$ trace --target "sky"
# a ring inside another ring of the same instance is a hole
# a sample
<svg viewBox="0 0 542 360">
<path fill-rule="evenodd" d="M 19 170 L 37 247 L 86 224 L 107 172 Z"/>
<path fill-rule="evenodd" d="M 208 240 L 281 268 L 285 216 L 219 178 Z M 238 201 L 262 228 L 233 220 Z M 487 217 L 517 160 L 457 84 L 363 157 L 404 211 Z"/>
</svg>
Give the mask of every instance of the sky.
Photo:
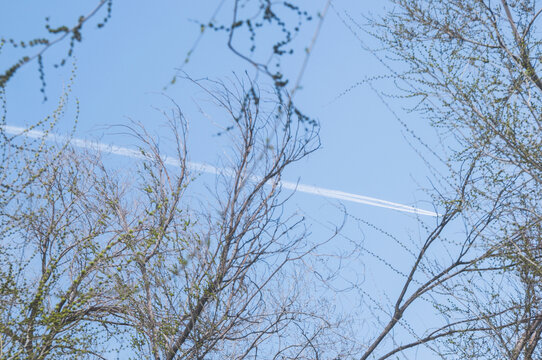
<svg viewBox="0 0 542 360">
<path fill-rule="evenodd" d="M 301 90 L 295 95 L 300 106 L 321 123 L 322 149 L 291 169 L 288 180 L 314 186 L 367 196 L 421 208 L 432 211 L 431 205 L 423 202 L 427 197 L 418 190 L 425 185 L 426 169 L 421 160 L 405 140 L 402 127 L 369 86 L 356 84 L 369 76 L 386 73 L 373 56 L 362 48 L 360 43 L 341 21 L 338 15 L 358 17 L 380 11 L 383 2 L 336 1 L 328 12 L 303 78 Z M 106 129 L 109 125 L 125 123 L 130 119 L 154 126 L 160 118 L 153 107 L 164 108 L 163 92 L 188 108 L 197 94 L 186 94 L 182 82 L 163 90 L 180 67 L 191 78 L 230 79 L 250 67 L 231 53 L 225 46 L 225 34 L 209 31 L 202 36 L 188 63 L 183 64 L 187 53 L 199 37 L 200 28 L 194 19 L 209 19 L 215 9 L 200 3 L 187 5 L 182 2 L 166 1 L 155 5 L 136 0 L 128 6 L 120 3 L 114 5 L 114 17 L 103 30 L 86 29 L 84 42 L 76 47 L 76 77 L 73 96 L 78 98 L 81 108 L 77 129 L 77 137 L 102 137 L 114 132 Z M 21 126 L 31 123 L 38 110 L 42 116 L 49 113 L 56 105 L 56 99 L 68 80 L 71 64 L 60 70 L 46 69 L 48 103 L 41 102 L 42 94 L 29 89 L 40 87 L 37 64 L 32 63 L 25 68 L 11 81 L 8 96 L 11 125 Z M 72 9 L 59 1 L 45 5 L 38 2 L 22 1 L 7 5 L 8 9 L 0 17 L 2 34 L 20 38 L 26 33 L 35 34 L 44 24 L 43 16 L 52 8 L 63 9 L 50 17 L 52 25 L 81 9 L 76 6 Z M 216 131 L 209 131 L 209 122 L 187 111 L 195 119 L 190 119 L 194 142 L 191 152 L 195 162 L 214 162 L 217 151 L 201 140 L 203 136 L 213 137 Z M 301 48 L 309 46 L 317 21 L 306 22 L 306 30 L 293 45 Z M 299 71 L 304 58 L 301 54 L 286 58 L 284 69 L 294 77 Z M 60 47 L 50 50 L 50 63 L 60 58 L 58 53 L 66 51 Z M 373 212 L 378 210 L 360 207 L 356 211 Z M 323 9 L 326 1 L 321 1 L 320 7 L 314 5 L 313 10 Z M 70 121 L 64 121 L 65 131 L 71 126 Z M 3 56 L 0 61 L 9 62 L 9 56 Z M 305 2 L 308 8 L 318 2 Z M 33 11 L 27 11 L 29 3 L 33 5 Z M 422 121 L 412 119 L 417 127 Z M 109 142 L 124 141 L 118 137 Z M 366 43 L 372 41 L 364 33 Z M 28 102 L 38 105 L 29 107 Z"/>
<path fill-rule="evenodd" d="M 45 71 L 47 101 L 43 101 L 37 63 L 33 62 L 22 68 L 7 86 L 7 125 L 21 129 L 51 113 L 64 89 L 71 86 L 70 105 L 56 131 L 62 137 L 74 128 L 75 98 L 80 106 L 74 139 L 133 149 L 133 139 L 123 135 L 115 125 L 128 124 L 131 120 L 140 122 L 155 135 L 165 139 L 169 136 L 160 111 L 171 108 L 170 98 L 180 104 L 190 122 L 189 143 L 190 161 L 216 167 L 224 153 L 225 139 L 217 136 L 219 119 L 201 109 L 206 100 L 183 81 L 170 85 L 171 78 L 180 71 L 195 79 L 206 78 L 228 81 L 244 71 L 254 74 L 253 68 L 230 52 L 226 46 L 226 34 L 207 30 L 202 35 L 198 21 L 208 22 L 217 8 L 219 1 L 180 1 L 166 0 L 158 2 L 136 0 L 128 2 L 114 1 L 111 19 L 103 29 L 84 29 L 82 44 L 76 44 L 75 55 L 63 68 L 56 69 L 51 66 L 66 50 L 65 45 L 50 49 L 45 59 Z M 373 224 L 407 242 L 420 242 L 419 218 L 432 225 L 436 220 L 431 216 L 412 214 L 350 201 L 316 195 L 310 189 L 326 189 L 373 198 L 435 212 L 425 189 L 430 187 L 430 174 L 424 162 L 408 142 L 404 128 L 371 87 L 360 82 L 369 77 L 386 74 L 386 70 L 371 53 L 363 48 L 364 44 L 375 45 L 370 36 L 359 30 L 362 43 L 343 22 L 349 16 L 360 21 L 371 13 L 379 14 L 385 5 L 382 1 L 335 0 L 327 13 L 313 49 L 296 98 L 300 108 L 319 121 L 322 146 L 319 150 L 288 169 L 282 180 L 305 185 L 290 201 L 291 209 L 306 215 L 314 238 L 327 237 L 335 225 L 341 223 L 346 211 L 348 221 L 337 241 L 339 247 L 351 241 L 360 242 L 372 252 L 383 254 L 400 269 L 407 269 L 411 262 L 391 239 L 364 223 Z M 72 19 L 92 8 L 97 1 L 79 2 L 22 0 L 6 2 L 0 15 L 0 36 L 22 39 L 43 31 L 45 16 L 49 15 L 51 24 L 62 24 L 63 19 Z M 392 294 L 399 278 L 383 274 L 385 267 L 369 255 L 357 269 L 367 283 L 378 285 L 374 295 L 378 298 L 385 293 Z M 401 110 L 402 104 L 393 104 L 393 110 L 420 135 L 432 137 L 433 133 L 424 120 Z M 317 25 L 317 20 L 305 24 L 294 46 L 301 49 L 309 46 Z M 304 58 L 302 50 L 283 62 L 284 73 L 294 77 L 300 71 Z M 323 11 L 326 0 L 305 0 L 297 3 L 315 12 Z M 13 58 L 7 50 L 2 50 L 0 68 L 4 69 Z M 395 92 L 393 82 L 375 84 L 383 92 Z M 227 1 L 217 17 L 229 15 Z M 213 173 L 201 174 L 202 181 L 212 181 Z M 185 63 L 186 55 L 192 49 L 190 61 Z"/>
</svg>

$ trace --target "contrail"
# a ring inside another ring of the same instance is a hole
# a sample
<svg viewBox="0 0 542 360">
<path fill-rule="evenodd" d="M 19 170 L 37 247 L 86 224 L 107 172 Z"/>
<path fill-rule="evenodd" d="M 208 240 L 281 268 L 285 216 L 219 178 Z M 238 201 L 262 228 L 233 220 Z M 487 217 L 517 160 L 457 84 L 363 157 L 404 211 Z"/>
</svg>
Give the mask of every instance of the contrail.
<svg viewBox="0 0 542 360">
<path fill-rule="evenodd" d="M 335 199 L 390 209 L 402 212 L 412 213 L 420 215 L 438 216 L 438 213 L 380 199 L 345 192 L 286 181 L 279 182 L 283 188 L 294 190 L 304 193 Z M 97 150 L 101 152 L 139 159 L 143 159 L 146 157 L 139 151 L 123 147 L 76 138 L 71 138 L 66 136 L 44 132 L 36 130 L 31 130 L 21 127 L 6 125 L 0 125 L 3 130 L 9 134 L 31 138 L 42 138 L 48 141 L 68 142 L 72 145 L 81 148 Z M 193 162 L 187 162 L 188 167 L 194 171 L 215 174 L 223 173 L 223 170 L 208 164 Z M 180 160 L 169 156 L 164 156 L 163 160 L 165 164 L 173 166 L 180 166 Z"/>
</svg>

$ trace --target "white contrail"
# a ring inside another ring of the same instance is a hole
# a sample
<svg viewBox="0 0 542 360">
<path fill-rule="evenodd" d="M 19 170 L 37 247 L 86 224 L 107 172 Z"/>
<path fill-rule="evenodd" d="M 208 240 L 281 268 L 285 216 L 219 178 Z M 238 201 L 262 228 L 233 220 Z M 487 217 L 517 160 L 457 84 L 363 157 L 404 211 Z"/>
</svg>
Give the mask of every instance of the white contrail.
<svg viewBox="0 0 542 360">
<path fill-rule="evenodd" d="M 390 209 L 398 211 L 430 216 L 439 216 L 434 212 L 375 198 L 345 192 L 285 181 L 281 181 L 282 187 L 287 189 L 294 190 L 304 193 L 363 204 Z M 68 142 L 74 146 L 81 148 L 93 149 L 101 152 L 140 159 L 146 158 L 141 152 L 129 148 L 106 144 L 82 139 L 68 137 L 36 130 L 31 130 L 21 127 L 6 125 L 0 125 L 3 130 L 9 134 L 34 138 L 43 138 L 48 141 Z M 223 173 L 223 170 L 208 164 L 192 162 L 188 162 L 187 164 L 191 170 L 201 172 L 215 174 Z M 164 164 L 175 166 L 180 166 L 180 160 L 169 156 L 163 156 Z"/>
</svg>

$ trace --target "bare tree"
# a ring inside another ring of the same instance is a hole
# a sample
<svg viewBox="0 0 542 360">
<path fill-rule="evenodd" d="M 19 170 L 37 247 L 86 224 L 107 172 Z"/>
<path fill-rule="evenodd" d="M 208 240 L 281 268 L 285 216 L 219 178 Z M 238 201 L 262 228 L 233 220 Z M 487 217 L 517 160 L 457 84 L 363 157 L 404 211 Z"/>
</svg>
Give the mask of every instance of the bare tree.
<svg viewBox="0 0 542 360">
<path fill-rule="evenodd" d="M 289 194 L 282 194 L 280 179 L 285 168 L 317 149 L 319 145 L 317 128 L 277 101 L 273 93 L 262 95 L 252 82 L 240 82 L 235 90 L 220 83 L 196 84 L 212 98 L 229 119 L 223 135 L 233 139 L 231 151 L 217 177 L 214 200 L 196 201 L 189 189 L 195 172 L 188 164 L 185 143 L 187 124 L 180 107 L 167 114 L 177 151 L 176 158 L 166 158 L 150 134 L 137 124 L 127 129 L 141 144 L 141 164 L 127 176 L 106 166 L 98 152 L 76 150 L 67 144 L 51 145 L 42 138 L 34 146 L 18 147 L 25 137 L 4 137 L 4 148 L 20 149 L 18 161 L 7 164 L 11 172 L 4 177 L 5 194 L 11 196 L 2 209 L 1 305 L 0 352 L 5 359 L 39 359 L 73 357 L 104 358 L 120 348 L 139 357 L 159 359 L 202 358 L 311 358 L 343 356 L 352 351 L 352 346 L 324 303 L 306 292 L 307 280 L 298 275 L 305 272 L 302 261 L 320 245 L 308 241 L 302 217 L 285 215 Z M 15 174 L 22 179 L 34 179 L 22 188 L 9 187 L 7 181 L 19 181 Z M 38 154 L 35 166 L 28 166 L 33 154 Z"/>
<path fill-rule="evenodd" d="M 157 163 L 146 176 L 150 204 L 168 204 L 158 209 L 160 221 L 142 231 L 134 231 L 134 237 L 157 234 L 144 248 L 135 248 L 134 261 L 122 274 L 118 284 L 129 294 L 126 306 L 134 311 L 121 317 L 135 325 L 137 338 L 141 340 L 138 352 L 154 359 L 217 358 L 312 358 L 329 354 L 339 354 L 348 351 L 349 345 L 331 332 L 339 325 L 323 311 L 312 304 L 296 274 L 299 261 L 312 252 L 317 245 L 308 243 L 302 225 L 302 218 L 284 217 L 284 206 L 289 196 L 281 195 L 280 177 L 285 167 L 309 154 L 318 147 L 316 128 L 297 119 L 292 110 L 272 101 L 252 84 L 235 92 L 222 84 L 216 84 L 219 92 L 205 90 L 233 121 L 224 136 L 233 136 L 235 145 L 216 188 L 216 207 L 211 211 L 193 213 L 179 207 L 184 178 L 172 176 L 155 151 L 153 157 Z M 335 347 L 329 347 L 333 337 Z M 182 139 L 182 130 L 177 138 Z"/>
</svg>

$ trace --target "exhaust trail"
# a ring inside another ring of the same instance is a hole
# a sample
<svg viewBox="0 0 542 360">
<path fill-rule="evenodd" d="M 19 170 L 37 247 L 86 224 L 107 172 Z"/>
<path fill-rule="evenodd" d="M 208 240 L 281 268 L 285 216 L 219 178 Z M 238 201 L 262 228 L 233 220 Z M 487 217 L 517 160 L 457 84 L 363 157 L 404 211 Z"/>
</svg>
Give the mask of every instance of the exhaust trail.
<svg viewBox="0 0 542 360">
<path fill-rule="evenodd" d="M 431 211 L 371 197 L 308 185 L 285 181 L 279 182 L 283 188 L 317 196 L 346 201 L 415 214 L 435 217 L 439 215 Z M 146 157 L 139 151 L 128 148 L 77 138 L 72 138 L 65 136 L 52 133 L 47 133 L 36 130 L 31 130 L 21 127 L 6 125 L 0 125 L 4 132 L 17 136 L 22 136 L 30 138 L 42 138 L 48 141 L 67 142 L 76 147 L 95 150 L 106 153 L 137 159 L 143 159 Z M 214 166 L 207 164 L 195 162 L 187 162 L 188 167 L 194 171 L 212 174 L 224 173 L 224 169 L 220 169 Z M 163 160 L 165 164 L 173 166 L 180 166 L 179 160 L 173 157 L 168 156 L 164 156 Z"/>
</svg>

